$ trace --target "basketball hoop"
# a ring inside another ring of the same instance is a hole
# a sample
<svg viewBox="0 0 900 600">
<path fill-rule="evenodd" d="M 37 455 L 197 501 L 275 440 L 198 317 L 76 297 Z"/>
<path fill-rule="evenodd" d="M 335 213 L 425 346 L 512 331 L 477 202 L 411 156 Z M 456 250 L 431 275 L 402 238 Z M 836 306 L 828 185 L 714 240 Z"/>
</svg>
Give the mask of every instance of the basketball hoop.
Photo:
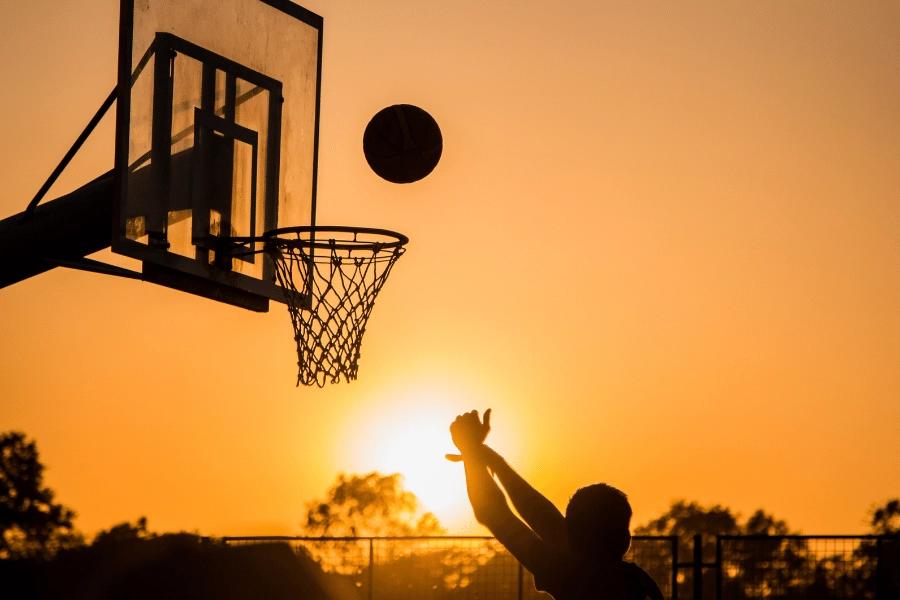
<svg viewBox="0 0 900 600">
<path fill-rule="evenodd" d="M 324 386 L 326 382 L 339 383 L 342 374 L 347 382 L 356 379 L 362 338 L 376 298 L 397 259 L 405 252 L 406 236 L 389 230 L 342 226 L 324 227 L 301 226 L 278 229 L 265 233 L 265 251 L 275 265 L 275 275 L 285 294 L 296 340 L 298 356 L 298 384 Z"/>
</svg>

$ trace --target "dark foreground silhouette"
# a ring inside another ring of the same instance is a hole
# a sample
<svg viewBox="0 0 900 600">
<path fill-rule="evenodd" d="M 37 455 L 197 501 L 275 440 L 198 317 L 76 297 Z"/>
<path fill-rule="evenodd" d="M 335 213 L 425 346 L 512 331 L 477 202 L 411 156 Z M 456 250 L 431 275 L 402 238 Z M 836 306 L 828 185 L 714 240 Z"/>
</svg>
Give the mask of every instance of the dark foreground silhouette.
<svg viewBox="0 0 900 600">
<path fill-rule="evenodd" d="M 484 444 L 490 428 L 490 408 L 481 422 L 477 410 L 461 415 L 450 426 L 451 436 L 461 455 L 447 455 L 448 460 L 464 462 L 468 493 L 476 518 L 533 574 L 536 588 L 551 594 L 555 600 L 662 600 L 663 596 L 653 579 L 638 566 L 622 559 L 631 545 L 630 522 L 632 511 L 625 494 L 604 483 L 582 488 L 573 494 L 564 517 L 557 508 L 513 470 L 499 454 Z M 498 478 L 521 518 L 517 517 L 509 507 L 504 494 L 493 475 Z"/>
<path fill-rule="evenodd" d="M 310 559 L 295 553 L 285 544 L 226 546 L 189 534 L 168 534 L 150 539 L 136 539 L 69 550 L 59 553 L 52 561 L 14 560 L 0 561 L 0 579 L 3 598 L 30 600 L 59 599 L 139 600 L 164 598 L 174 600 L 285 599 L 330 600 L 330 594 L 326 593 L 320 568 Z"/>
</svg>

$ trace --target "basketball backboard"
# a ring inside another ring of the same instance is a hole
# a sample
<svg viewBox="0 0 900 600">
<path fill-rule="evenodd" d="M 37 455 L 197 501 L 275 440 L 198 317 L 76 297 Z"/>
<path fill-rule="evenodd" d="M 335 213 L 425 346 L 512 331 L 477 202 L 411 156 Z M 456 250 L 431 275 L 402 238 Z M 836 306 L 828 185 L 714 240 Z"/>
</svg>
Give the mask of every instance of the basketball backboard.
<svg viewBox="0 0 900 600">
<path fill-rule="evenodd" d="M 322 35 L 322 18 L 287 0 L 122 0 L 117 126 L 116 195 L 112 247 L 115 252 L 143 261 L 143 279 L 257 311 L 267 311 L 269 299 L 285 302 L 285 296 L 276 283 L 271 259 L 260 251 L 233 256 L 227 237 L 259 238 L 264 232 L 283 227 L 315 225 L 316 187 Z"/>
</svg>

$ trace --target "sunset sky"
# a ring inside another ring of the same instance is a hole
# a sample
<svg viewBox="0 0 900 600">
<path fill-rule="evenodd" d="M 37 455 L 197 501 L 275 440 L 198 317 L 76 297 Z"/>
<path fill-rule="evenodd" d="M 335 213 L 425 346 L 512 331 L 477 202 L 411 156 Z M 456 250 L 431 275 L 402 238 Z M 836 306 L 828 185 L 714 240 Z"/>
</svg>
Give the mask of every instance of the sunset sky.
<svg viewBox="0 0 900 600">
<path fill-rule="evenodd" d="M 197 530 L 208 535 L 297 534 L 305 502 L 323 495 L 338 472 L 404 472 L 407 484 L 453 533 L 479 533 L 466 501 L 462 468 L 442 459 L 452 448 L 446 426 L 463 410 L 494 408 L 494 429 L 488 441 L 562 509 L 577 487 L 603 480 L 628 492 L 639 524 L 662 513 L 674 498 L 726 504 L 746 515 L 760 506 L 808 534 L 863 532 L 869 507 L 900 492 L 900 2 L 688 1 L 307 0 L 300 3 L 325 18 L 318 207 L 319 223 L 394 228 L 412 240 L 375 306 L 363 344 L 358 382 L 296 389 L 296 359 L 287 309 L 278 303 L 261 315 L 142 282 L 59 269 L 0 291 L 0 431 L 21 430 L 36 439 L 57 499 L 78 511 L 78 527 L 86 533 L 146 514 L 152 530 Z M 22 211 L 116 83 L 118 0 L 0 2 L 0 219 Z M 369 170 L 362 153 L 362 130 L 377 110 L 395 103 L 417 104 L 436 118 L 444 135 L 444 156 L 431 177 L 407 186 L 388 184 Z M 112 168 L 114 127 L 111 113 L 48 196 L 54 199 Z M 106 251 L 94 257 L 130 267 L 135 263 Z"/>
</svg>

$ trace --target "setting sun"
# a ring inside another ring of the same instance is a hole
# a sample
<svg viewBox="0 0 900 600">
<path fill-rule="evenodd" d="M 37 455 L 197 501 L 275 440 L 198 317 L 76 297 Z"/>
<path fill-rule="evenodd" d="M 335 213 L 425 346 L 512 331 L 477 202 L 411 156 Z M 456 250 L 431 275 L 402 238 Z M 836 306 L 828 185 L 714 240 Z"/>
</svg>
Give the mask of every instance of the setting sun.
<svg viewBox="0 0 900 600">
<path fill-rule="evenodd" d="M 378 403 L 375 414 L 362 415 L 357 425 L 352 428 L 351 441 L 345 440 L 342 446 L 349 455 L 342 461 L 348 470 L 361 473 L 376 470 L 384 474 L 399 473 L 404 476 L 404 486 L 416 495 L 425 510 L 433 512 L 450 533 L 475 533 L 477 528 L 466 493 L 463 465 L 450 462 L 444 458 L 445 454 L 455 452 L 448 429 L 456 413 L 464 411 L 453 407 L 464 405 L 444 392 L 409 392 L 392 404 Z"/>
<path fill-rule="evenodd" d="M 432 511 L 440 518 L 467 508 L 465 490 L 460 481 L 461 468 L 444 460 L 443 456 L 446 452 L 446 425 L 411 423 L 397 425 L 396 430 L 387 431 L 381 444 L 373 448 L 373 458 L 377 469 L 385 473 L 398 472 L 404 475 L 406 487 L 416 495 L 427 509 Z"/>
</svg>

